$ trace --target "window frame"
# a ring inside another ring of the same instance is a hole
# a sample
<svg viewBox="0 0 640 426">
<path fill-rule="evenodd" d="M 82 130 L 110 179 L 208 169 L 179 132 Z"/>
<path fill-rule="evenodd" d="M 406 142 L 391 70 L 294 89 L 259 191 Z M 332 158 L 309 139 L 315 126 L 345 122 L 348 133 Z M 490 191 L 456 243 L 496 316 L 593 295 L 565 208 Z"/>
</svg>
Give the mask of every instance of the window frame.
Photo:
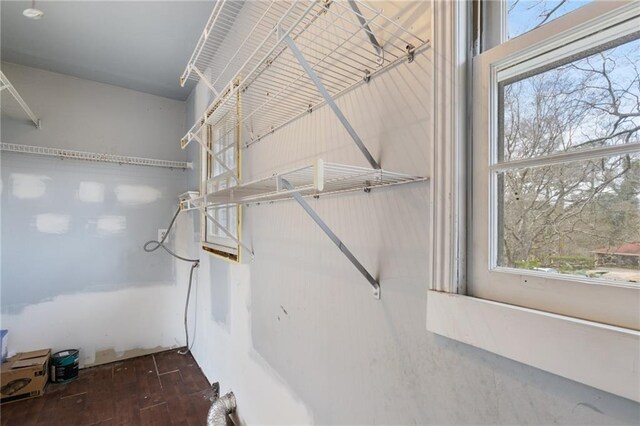
<svg viewBox="0 0 640 426">
<path fill-rule="evenodd" d="M 439 230 L 432 237 L 431 283 L 427 298 L 427 330 L 594 387 L 640 402 L 640 385 L 636 380 L 638 372 L 637 360 L 640 356 L 640 331 L 549 312 L 545 309 L 537 309 L 481 298 L 474 290 L 475 277 L 469 263 L 478 251 L 487 251 L 487 245 L 477 242 L 472 236 L 475 228 L 485 226 L 487 222 L 477 221 L 477 209 L 473 202 L 477 196 L 472 166 L 478 157 L 471 144 L 472 131 L 467 139 L 454 131 L 443 137 L 442 129 L 469 128 L 477 116 L 477 109 L 488 110 L 488 105 L 478 104 L 482 95 L 476 85 L 471 91 L 470 58 L 479 45 L 487 43 L 487 35 L 478 30 L 473 32 L 467 22 L 480 23 L 488 19 L 482 1 L 474 1 L 472 6 L 466 2 L 435 2 L 433 7 L 434 47 L 434 103 L 433 174 L 431 195 L 432 229 Z M 600 2 L 577 9 L 536 29 L 538 34 L 526 33 L 509 41 L 514 51 L 526 52 L 532 57 L 567 43 L 567 34 L 588 33 L 594 31 L 588 17 L 598 17 L 631 2 L 623 1 L 616 4 Z M 466 218 L 456 209 L 467 200 Z M 466 243 L 466 249 L 454 252 L 449 249 Z M 580 15 L 582 23 L 578 28 L 573 23 Z M 508 58 L 516 65 L 517 54 Z M 465 152 L 468 162 L 459 163 Z M 467 228 L 466 238 L 459 230 Z M 437 259 L 435 253 L 446 253 Z M 479 61 L 473 62 L 474 72 Z M 482 264 L 488 270 L 489 262 Z M 488 188 L 488 177 L 484 186 Z"/>
<path fill-rule="evenodd" d="M 210 182 L 218 177 L 227 180 L 227 185 L 231 185 L 232 179 L 237 183 L 241 178 L 241 154 L 240 143 L 241 137 L 238 116 L 240 108 L 239 101 L 237 111 L 229 112 L 230 118 L 221 120 L 221 123 L 225 127 L 221 130 L 226 138 L 232 132 L 233 143 L 220 148 L 216 147 L 216 129 L 211 125 L 202 126 L 201 135 L 202 139 L 206 144 L 208 149 L 217 154 L 234 148 L 234 167 L 214 176 L 214 169 L 225 168 L 227 165 L 219 164 L 219 156 L 217 160 L 206 148 L 201 147 L 201 167 L 200 190 L 202 194 L 208 193 Z M 201 224 L 201 241 L 202 249 L 215 256 L 237 263 L 241 262 L 241 248 L 238 242 L 229 237 L 217 235 L 211 236 L 208 232 L 209 226 L 218 227 L 203 212 Z M 242 218 L 242 206 L 239 205 L 221 208 L 236 208 L 235 223 L 227 223 L 236 229 L 227 229 L 236 235 L 237 240 L 241 242 Z M 222 162 L 225 162 L 226 154 L 222 153 Z M 221 167 L 216 167 L 217 163 Z M 227 219 L 229 216 L 227 211 Z"/>
<path fill-rule="evenodd" d="M 473 132 L 475 138 L 473 142 L 474 158 L 472 166 L 473 225 L 469 240 L 474 242 L 469 257 L 469 294 L 477 297 L 623 327 L 640 330 L 640 291 L 639 287 L 609 281 L 505 267 L 497 265 L 497 238 L 499 234 L 498 189 L 497 178 L 499 171 L 507 167 L 523 166 L 528 161 L 499 162 L 498 89 L 500 82 L 555 63 L 588 49 L 596 43 L 600 45 L 637 31 L 640 21 L 635 5 L 622 6 L 611 2 L 601 3 L 595 2 L 560 17 L 547 24 L 484 52 L 474 58 L 474 109 Z M 567 161 L 584 158 L 602 150 L 585 149 L 528 160 L 539 165 L 554 164 L 560 157 Z M 607 152 L 626 152 L 630 146 L 611 146 Z M 618 307 L 613 313 L 610 306 Z"/>
</svg>

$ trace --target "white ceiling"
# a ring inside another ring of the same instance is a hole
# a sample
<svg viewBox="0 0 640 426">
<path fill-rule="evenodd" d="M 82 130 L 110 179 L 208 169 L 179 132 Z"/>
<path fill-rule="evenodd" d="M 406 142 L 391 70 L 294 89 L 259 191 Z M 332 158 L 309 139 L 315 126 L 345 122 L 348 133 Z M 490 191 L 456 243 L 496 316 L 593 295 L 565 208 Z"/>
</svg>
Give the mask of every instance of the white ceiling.
<svg viewBox="0 0 640 426">
<path fill-rule="evenodd" d="M 193 82 L 181 89 L 179 79 L 213 8 L 214 1 L 41 1 L 36 1 L 36 6 L 45 13 L 41 20 L 31 20 L 23 17 L 22 11 L 30 6 L 31 1 L 1 1 L 0 6 L 1 27 L 0 40 L 2 61 L 10 62 L 43 69 L 184 101 L 193 87 Z"/>
</svg>

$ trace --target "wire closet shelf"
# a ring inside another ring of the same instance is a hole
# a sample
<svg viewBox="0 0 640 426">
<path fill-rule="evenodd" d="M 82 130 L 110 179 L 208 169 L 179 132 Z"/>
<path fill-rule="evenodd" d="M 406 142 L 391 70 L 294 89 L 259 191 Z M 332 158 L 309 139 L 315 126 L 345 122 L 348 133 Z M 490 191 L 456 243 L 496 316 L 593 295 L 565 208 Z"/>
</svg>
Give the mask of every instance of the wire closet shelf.
<svg viewBox="0 0 640 426">
<path fill-rule="evenodd" d="M 127 156 L 112 154 L 88 152 L 48 147 L 36 146 L 8 143 L 0 143 L 0 151 L 56 157 L 63 159 L 69 159 L 89 161 L 146 166 L 182 169 L 188 169 L 192 168 L 192 163 L 184 162 L 166 160 Z"/>
<path fill-rule="evenodd" d="M 332 194 L 363 190 L 367 192 L 374 188 L 427 180 L 427 178 L 391 172 L 380 169 L 376 169 L 333 163 L 325 163 L 321 159 L 312 164 L 292 170 L 217 191 L 200 197 L 181 200 L 181 207 L 184 211 L 219 207 L 228 205 L 251 204 L 289 200 L 294 199 L 293 192 L 299 193 L 302 197 L 317 197 Z M 283 184 L 283 180 L 291 184 L 294 189 L 289 189 Z"/>
<path fill-rule="evenodd" d="M 288 43 L 293 42 L 333 99 L 380 72 L 404 60 L 412 61 L 415 53 L 430 43 L 360 0 L 335 1 L 329 0 L 308 0 L 260 2 L 249 2 L 218 0 L 181 79 L 182 85 L 189 79 L 202 80 L 214 94 L 214 99 L 202 115 L 181 140 L 181 147 L 186 147 L 205 125 L 224 126 L 230 134 L 238 123 L 249 135 L 243 147 L 250 145 L 302 115 L 311 112 L 326 102 L 326 97 L 322 95 Z M 241 107 L 242 112 L 240 116 L 234 113 Z"/>
</svg>

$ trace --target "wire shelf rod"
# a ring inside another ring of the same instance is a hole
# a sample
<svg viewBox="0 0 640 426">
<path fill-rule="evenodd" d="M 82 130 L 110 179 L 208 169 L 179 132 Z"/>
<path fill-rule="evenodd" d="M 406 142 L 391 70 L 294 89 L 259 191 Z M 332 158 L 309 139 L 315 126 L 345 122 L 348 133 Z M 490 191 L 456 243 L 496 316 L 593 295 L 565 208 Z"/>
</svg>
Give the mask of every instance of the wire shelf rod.
<svg viewBox="0 0 640 426">
<path fill-rule="evenodd" d="M 277 98 L 279 94 L 280 94 L 290 87 L 307 74 L 303 72 L 298 75 L 296 79 L 291 82 L 283 89 L 279 93 L 274 96 L 274 98 Z M 332 53 L 336 51 L 336 49 L 332 50 L 334 51 L 328 53 L 321 59 L 316 62 L 316 64 L 311 67 L 312 69 L 316 68 L 329 57 Z M 268 101 L 248 115 L 247 114 L 247 118 L 251 117 L 254 114 L 258 112 L 271 101 Z M 323 83 L 327 88 L 331 89 L 331 83 L 327 83 L 326 79 L 323 79 Z M 348 42 L 355 34 L 355 33 L 348 38 L 338 48 Z M 305 55 L 307 58 L 308 60 L 308 55 Z"/>
<path fill-rule="evenodd" d="M 136 165 L 150 166 L 181 169 L 189 169 L 193 168 L 192 163 L 166 160 L 154 159 L 113 154 L 89 152 L 55 148 L 7 143 L 0 143 L 0 151 L 58 157 L 62 159 L 72 159 L 99 162 Z"/>
<path fill-rule="evenodd" d="M 218 73 L 218 78 L 215 79 L 213 83 L 215 85 L 218 81 L 224 74 L 227 70 L 249 41 L 252 40 L 252 36 L 257 32 L 259 25 L 264 24 L 265 21 L 273 15 L 269 15 L 269 12 L 272 11 L 272 7 L 280 0 L 274 0 L 265 11 L 249 33 L 245 38 L 241 44 L 236 50 L 233 56 L 229 60 L 223 69 L 223 70 Z M 267 24 L 268 26 L 267 33 L 272 30 L 271 25 Z M 254 48 L 258 46 L 257 45 L 252 47 Z"/>
<path fill-rule="evenodd" d="M 273 127 L 269 133 L 272 133 L 303 116 L 309 113 L 309 110 L 314 111 L 326 104 L 326 100 L 322 99 L 306 110 L 300 111 L 297 115 L 289 117 L 281 124 Z M 361 79 L 352 85 L 345 88 L 334 95 L 334 99 L 338 98 L 366 82 L 364 79 Z M 373 78 L 387 69 L 400 63 L 400 59 L 382 68 L 371 71 L 370 78 Z M 258 138 L 253 139 L 245 143 L 242 148 L 247 148 L 261 140 L 266 134 Z M 423 50 L 423 49 L 430 48 L 430 44 L 428 43 L 415 50 L 417 54 Z"/>
<path fill-rule="evenodd" d="M 271 103 L 279 97 L 281 93 L 285 92 L 287 90 L 281 90 L 281 91 L 272 96 L 270 95 L 265 103 L 259 107 L 255 109 L 242 120 L 245 121 L 250 118 L 261 109 Z M 314 98 L 319 98 L 317 91 L 311 82 L 303 82 L 305 89 L 309 89 L 305 91 Z M 342 89 L 344 85 L 338 86 L 333 81 L 324 79 L 323 82 L 329 89 Z M 298 74 L 295 79 L 283 89 L 287 89 L 306 75 L 304 72 Z M 279 75 L 291 73 L 288 69 L 278 68 L 274 64 L 269 65 L 275 70 L 280 70 Z M 349 78 L 353 80 L 348 83 L 351 84 L 360 79 L 359 78 L 355 78 L 342 74 L 343 80 Z M 264 89 L 265 88 L 276 83 L 265 82 L 261 78 L 260 82 Z M 309 104 L 309 98 L 302 101 L 306 109 Z M 244 89 L 246 91 L 253 87 L 257 84 L 255 82 Z M 295 95 L 290 95 L 286 98 L 289 100 L 295 99 Z M 305 92 L 301 88 L 297 88 L 296 93 Z M 317 63 L 315 68 L 319 68 L 319 63 Z M 329 55 L 326 55 L 321 61 L 325 59 Z"/>
<path fill-rule="evenodd" d="M 362 189 L 366 190 L 372 188 L 427 180 L 427 178 L 386 171 L 386 170 L 332 163 L 325 163 L 319 160 L 316 164 L 290 170 L 285 172 L 277 173 L 265 178 L 259 179 L 206 194 L 191 201 L 207 208 L 225 205 L 249 204 L 291 199 L 291 194 L 279 184 L 281 177 L 293 184 L 296 191 L 306 196 L 323 196 L 331 193 L 346 192 Z"/>
<path fill-rule="evenodd" d="M 215 3 L 214 8 L 211 15 L 206 24 L 202 34 L 200 38 L 184 72 L 180 79 L 181 85 L 184 85 L 184 83 L 188 77 L 191 71 L 191 68 L 195 63 L 206 43 L 210 29 L 214 27 L 218 17 L 220 13 L 226 4 L 227 0 L 220 0 Z"/>
<path fill-rule="evenodd" d="M 278 19 L 279 19 L 291 9 L 292 6 L 288 7 L 280 13 L 274 16 L 276 19 L 272 21 L 267 21 L 265 18 L 266 24 L 266 32 L 264 27 L 260 27 L 260 33 L 258 33 L 256 27 L 256 32 L 250 33 L 248 37 L 255 37 L 254 34 L 260 34 L 257 45 L 254 50 L 243 62 L 252 58 L 257 50 L 259 50 L 258 47 L 264 43 L 267 38 L 267 35 L 273 31 L 274 26 Z M 242 49 L 238 49 L 234 55 L 234 58 L 240 53 L 242 52 Z M 212 59 L 215 52 L 215 51 L 211 53 L 210 59 Z M 260 2 L 253 2 L 252 5 L 260 4 Z M 219 73 L 218 76 L 222 77 L 223 73 Z M 278 4 L 283 3 L 287 3 L 279 1 Z M 232 62 L 228 60 L 224 63 Z M 261 33 L 265 30 L 264 34 Z M 218 79 L 214 80 L 218 82 Z"/>
<path fill-rule="evenodd" d="M 394 21 L 382 15 L 382 12 L 372 8 L 369 8 L 370 12 L 384 17 L 384 22 L 394 25 L 397 29 L 401 31 L 401 34 L 405 33 L 410 35 L 414 38 L 421 44 L 426 43 L 422 39 L 401 26 Z M 374 19 L 367 23 L 374 28 L 371 29 L 373 33 L 377 35 L 381 33 L 391 33 Z M 359 27 L 358 30 L 363 30 L 358 23 L 345 19 L 345 22 L 349 25 L 355 27 Z M 355 15 L 368 21 L 367 17 L 352 10 L 349 10 Z M 397 38 L 405 45 L 410 42 L 408 39 Z M 334 2 L 339 6 L 348 9 L 340 2 Z M 366 5 L 362 2 L 358 1 L 357 4 L 361 6 Z M 386 41 L 382 47 L 384 48 L 387 43 Z M 344 30 L 350 32 L 352 31 Z"/>
<path fill-rule="evenodd" d="M 228 96 L 218 96 L 211 104 L 212 106 L 219 102 L 221 107 L 229 99 L 234 99 L 239 91 L 241 86 L 237 85 Z M 280 36 L 280 41 L 273 46 L 267 53 L 266 57 L 268 57 L 279 48 L 283 50 L 283 49 L 287 48 L 282 45 L 281 40 L 292 32 L 292 27 L 284 32 L 284 35 Z M 269 38 L 265 38 L 253 54 L 248 58 L 240 69 L 243 69 L 255 55 L 262 46 L 266 44 Z M 251 76 L 255 76 L 264 63 L 262 60 L 252 68 L 247 75 Z M 312 3 L 301 16 L 296 19 L 295 23 L 296 25 L 300 23 L 312 9 L 315 3 Z M 208 120 L 209 116 L 208 111 L 209 107 L 203 118 L 203 124 L 211 124 Z M 191 140 L 188 138 L 189 132 L 186 137 L 187 139 L 186 143 L 182 143 L 183 148 Z M 280 22 L 284 21 L 284 17 L 279 21 Z M 192 129 L 198 125 L 197 122 Z M 193 133 L 191 129 L 189 133 Z"/>
<path fill-rule="evenodd" d="M 309 108 L 309 103 L 304 99 L 300 100 L 299 105 L 297 110 L 293 111 L 293 107 L 284 110 L 287 112 L 294 113 L 294 115 L 286 117 L 281 124 L 272 126 L 273 128 L 261 135 L 252 137 L 250 141 L 246 142 L 242 148 L 246 148 L 258 141 L 264 136 L 277 130 L 283 126 L 323 106 L 325 102 L 319 95 L 310 82 L 306 82 L 306 86 L 312 88 L 313 96 L 312 102 Z M 354 78 L 353 82 L 349 82 L 343 89 L 336 93 L 335 98 L 338 98 L 348 91 L 365 82 L 364 78 Z M 267 118 L 283 118 L 278 112 L 271 112 L 266 109 L 261 116 Z M 373 79 L 378 73 L 383 72 L 386 68 L 381 68 L 372 70 L 368 76 Z M 387 65 L 387 67 L 392 67 L 405 58 L 398 58 L 400 59 Z M 429 46 L 427 43 L 415 52 L 418 53 Z M 246 124 L 247 118 L 243 118 L 241 123 Z M 246 100 L 242 103 L 247 104 Z M 254 129 L 253 133 L 258 132 Z"/>
</svg>

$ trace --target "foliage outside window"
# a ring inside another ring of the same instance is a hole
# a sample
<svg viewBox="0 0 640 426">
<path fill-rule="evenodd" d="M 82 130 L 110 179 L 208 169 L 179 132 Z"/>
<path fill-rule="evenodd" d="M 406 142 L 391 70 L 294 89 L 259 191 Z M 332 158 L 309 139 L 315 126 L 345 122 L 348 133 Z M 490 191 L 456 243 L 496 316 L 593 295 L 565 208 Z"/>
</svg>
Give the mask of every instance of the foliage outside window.
<svg viewBox="0 0 640 426">
<path fill-rule="evenodd" d="M 572 58 L 570 62 L 555 64 L 499 83 L 499 120 L 498 161 L 503 166 L 497 177 L 498 225 L 498 266 L 640 283 L 640 151 L 578 160 L 555 161 L 552 156 L 578 150 L 586 150 L 640 143 L 640 42 L 635 35 L 607 48 Z M 530 167 L 517 167 L 517 161 L 541 159 L 552 159 Z M 513 168 L 503 167 L 515 161 Z"/>
<path fill-rule="evenodd" d="M 640 150 L 640 10 L 633 1 L 612 2 L 593 0 L 560 18 L 534 23 L 529 31 L 485 50 L 473 59 L 473 132 L 472 168 L 467 294 L 478 298 L 636 330 L 640 329 Z M 517 9 L 508 10 L 506 1 L 501 14 L 489 14 L 490 19 L 502 16 L 502 23 L 513 21 Z M 546 10 L 559 2 L 534 2 Z M 489 33 L 490 42 L 504 38 Z M 486 7 L 495 6 L 495 2 L 487 2 Z"/>
<path fill-rule="evenodd" d="M 513 38 L 541 26 L 586 4 L 593 0 L 507 0 L 507 26 L 508 38 Z"/>
</svg>

